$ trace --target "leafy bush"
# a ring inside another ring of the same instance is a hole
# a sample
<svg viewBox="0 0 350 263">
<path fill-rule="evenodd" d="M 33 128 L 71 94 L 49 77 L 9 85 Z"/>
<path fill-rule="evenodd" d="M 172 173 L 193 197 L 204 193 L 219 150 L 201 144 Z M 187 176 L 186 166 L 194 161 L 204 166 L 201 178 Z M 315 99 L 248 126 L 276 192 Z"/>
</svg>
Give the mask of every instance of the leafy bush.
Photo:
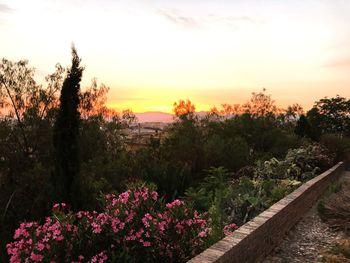
<svg viewBox="0 0 350 263">
<path fill-rule="evenodd" d="M 318 167 L 319 171 L 317 172 L 322 172 L 326 170 L 333 165 L 334 161 L 334 156 L 328 149 L 323 146 L 319 144 L 314 144 L 306 146 L 297 149 L 288 151 L 286 158 L 287 161 L 297 165 L 301 170 L 301 174 L 306 173 L 312 171 Z M 303 175 L 300 176 L 303 177 Z"/>
<path fill-rule="evenodd" d="M 228 171 L 222 167 L 216 168 L 213 167 L 206 171 L 208 175 L 203 181 L 197 188 L 190 188 L 185 192 L 185 196 L 187 200 L 192 201 L 195 207 L 201 211 L 208 211 L 208 216 L 209 224 L 211 229 L 211 233 L 209 243 L 213 243 L 221 239 L 225 235 L 224 227 L 233 222 L 229 222 L 227 218 L 227 211 L 226 213 L 227 201 L 232 195 L 232 190 L 227 183 L 229 176 Z"/>
<path fill-rule="evenodd" d="M 318 145 L 308 145 L 310 146 L 289 150 L 284 160 L 280 160 L 273 158 L 267 161 L 258 161 L 255 167 L 250 166 L 243 168 L 236 173 L 232 182 L 227 170 L 221 167 L 208 170 L 208 175 L 197 188 L 190 188 L 186 191 L 185 195 L 187 199 L 193 201 L 195 208 L 204 211 L 208 211 L 210 224 L 213 231 L 212 240 L 219 239 L 222 235 L 222 231 L 224 226 L 231 223 L 241 225 L 251 219 L 294 190 L 303 182 L 312 178 L 320 172 L 332 165 L 332 158 L 324 148 Z"/>
<path fill-rule="evenodd" d="M 40 224 L 36 222 L 22 223 L 15 232 L 14 237 L 15 241 L 7 245 L 7 251 L 10 256 L 10 262 L 35 262 L 39 261 L 50 262 L 103 262 L 107 261 L 118 262 L 184 262 L 197 253 L 204 247 L 209 231 L 204 215 L 200 214 L 182 201 L 178 200 L 166 204 L 159 198 L 157 193 L 145 187 L 139 187 L 135 189 L 129 190 L 117 196 L 109 195 L 105 197 L 104 211 L 100 213 L 96 212 L 80 211 L 76 213 L 68 212 L 65 204 L 57 204 L 53 206 L 53 217 L 47 217 L 44 223 Z"/>
<path fill-rule="evenodd" d="M 234 175 L 234 179 L 239 179 L 239 178 L 244 176 L 246 177 L 253 178 L 255 173 L 256 167 L 255 167 L 251 165 L 247 165 L 249 166 L 245 166 L 239 169 Z"/>
<path fill-rule="evenodd" d="M 327 150 L 327 149 L 317 144 L 301 147 L 297 149 L 290 149 L 286 155 L 285 159 L 280 161 L 273 157 L 271 160 L 263 162 L 257 161 L 257 168 L 255 173 L 255 177 L 260 177 L 264 179 L 290 179 L 300 181 L 305 181 L 313 177 L 320 172 L 325 170 L 330 167 L 333 163 L 333 157 Z"/>
<path fill-rule="evenodd" d="M 289 150 L 285 158 L 281 160 L 274 158 L 264 162 L 258 161 L 255 169 L 253 178 L 246 177 L 242 177 L 234 182 L 232 186 L 233 192 L 230 203 L 230 220 L 238 224 L 243 224 L 291 192 L 303 182 L 312 178 L 321 171 L 331 166 L 332 159 L 324 148 L 318 145 L 310 145 L 308 146 Z"/>
</svg>

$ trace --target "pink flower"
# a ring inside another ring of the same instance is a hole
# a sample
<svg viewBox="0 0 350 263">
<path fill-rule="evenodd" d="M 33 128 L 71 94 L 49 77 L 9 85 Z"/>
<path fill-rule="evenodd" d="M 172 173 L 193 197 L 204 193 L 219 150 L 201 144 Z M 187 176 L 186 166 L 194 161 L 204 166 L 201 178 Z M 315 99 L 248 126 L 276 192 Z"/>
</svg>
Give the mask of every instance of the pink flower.
<svg viewBox="0 0 350 263">
<path fill-rule="evenodd" d="M 65 226 L 67 231 L 69 232 L 72 231 L 72 225 L 70 224 L 66 224 Z"/>
<path fill-rule="evenodd" d="M 19 228 L 15 230 L 14 239 L 16 239 L 22 236 L 24 237 L 28 237 L 29 235 L 28 231 L 26 229 L 26 225 L 23 223 L 21 223 Z"/>
<path fill-rule="evenodd" d="M 57 210 L 62 209 L 62 210 L 66 208 L 68 206 L 64 203 L 59 203 L 61 204 L 57 203 L 52 206 L 52 211 L 56 211 Z"/>
<path fill-rule="evenodd" d="M 158 226 L 161 231 L 165 231 L 165 229 L 166 221 L 162 221 L 158 223 Z"/>
<path fill-rule="evenodd" d="M 144 241 L 143 244 L 144 247 L 148 247 L 152 245 L 151 244 L 149 241 Z"/>
<path fill-rule="evenodd" d="M 225 226 L 224 227 L 223 231 L 225 236 L 230 235 L 238 228 L 236 224 L 232 223 L 233 224 L 229 224 Z"/>
<path fill-rule="evenodd" d="M 179 235 L 180 234 L 183 232 L 184 228 L 180 223 L 178 223 L 175 225 L 176 231 Z"/>
<path fill-rule="evenodd" d="M 143 223 L 146 228 L 149 228 L 150 226 L 150 225 L 146 217 L 143 217 L 142 220 Z"/>
<path fill-rule="evenodd" d="M 154 191 L 151 193 L 151 195 L 153 200 L 157 201 L 158 195 L 158 193 Z"/>
<path fill-rule="evenodd" d="M 65 238 L 61 235 L 60 235 L 55 238 L 54 239 L 58 240 L 56 241 L 61 241 Z"/>
<path fill-rule="evenodd" d="M 104 263 L 108 258 L 105 251 L 102 252 L 92 257 L 90 262 L 93 263 Z"/>
<path fill-rule="evenodd" d="M 149 219 L 147 220 L 152 220 L 152 216 L 148 213 L 146 213 L 145 216 L 145 218 Z"/>
<path fill-rule="evenodd" d="M 203 238 L 207 236 L 207 235 L 206 231 L 202 231 L 197 235 L 202 238 Z"/>
<path fill-rule="evenodd" d="M 125 192 L 121 194 L 120 194 L 118 199 L 121 203 L 126 204 L 129 199 L 129 192 L 127 192 L 129 191 Z"/>
<path fill-rule="evenodd" d="M 32 251 L 30 258 L 32 260 L 36 262 L 41 262 L 43 260 L 43 256 L 38 254 L 36 254 L 33 252 Z"/>
<path fill-rule="evenodd" d="M 136 234 L 136 238 L 141 238 L 142 234 L 143 233 L 137 232 Z"/>
<path fill-rule="evenodd" d="M 45 245 L 43 243 L 39 242 L 37 244 L 37 248 L 40 252 L 41 251 L 45 248 Z"/>
<path fill-rule="evenodd" d="M 145 202 L 148 198 L 148 193 L 147 192 L 143 192 L 141 195 Z"/>
<path fill-rule="evenodd" d="M 119 230 L 122 230 L 124 228 L 123 225 L 119 219 L 120 218 L 112 218 L 111 221 L 111 225 L 114 232 L 115 233 L 119 232 Z"/>
<path fill-rule="evenodd" d="M 97 234 L 101 233 L 102 229 L 100 225 L 94 222 L 90 225 L 93 227 L 93 233 Z"/>
<path fill-rule="evenodd" d="M 193 220 L 192 219 L 188 219 L 186 222 L 187 225 L 190 226 L 193 224 Z"/>
<path fill-rule="evenodd" d="M 127 216 L 127 217 L 125 221 L 127 223 L 131 222 L 134 218 L 136 214 L 136 213 L 132 211 L 131 212 L 125 211 L 125 213 Z"/>
<path fill-rule="evenodd" d="M 171 203 L 166 204 L 166 207 L 170 209 L 174 207 L 175 206 L 179 206 L 184 204 L 184 202 L 177 199 L 175 200 Z"/>
</svg>

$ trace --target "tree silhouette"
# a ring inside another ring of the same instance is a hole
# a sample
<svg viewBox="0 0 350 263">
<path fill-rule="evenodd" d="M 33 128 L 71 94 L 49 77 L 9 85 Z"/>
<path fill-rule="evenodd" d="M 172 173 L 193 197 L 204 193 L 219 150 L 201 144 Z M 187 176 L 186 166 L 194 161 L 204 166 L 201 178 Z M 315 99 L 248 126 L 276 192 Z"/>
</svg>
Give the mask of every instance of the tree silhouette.
<svg viewBox="0 0 350 263">
<path fill-rule="evenodd" d="M 309 123 L 308 120 L 305 115 L 301 115 L 298 121 L 297 122 L 294 132 L 300 137 L 306 137 L 310 138 L 314 140 L 316 139 L 315 135 L 312 131 L 312 128 Z"/>
<path fill-rule="evenodd" d="M 175 102 L 173 106 L 174 106 L 173 110 L 175 114 L 175 116 L 181 119 L 193 118 L 195 110 L 195 106 L 191 101 L 187 99 L 186 101 L 182 100 L 180 100 L 177 102 Z"/>
<path fill-rule="evenodd" d="M 258 93 L 253 92 L 250 101 L 249 101 L 243 105 L 242 104 L 243 112 L 248 113 L 256 117 L 264 117 L 270 115 L 277 115 L 279 111 L 279 110 L 275 104 L 275 100 L 272 100 L 271 96 L 266 94 L 266 89 L 263 89 L 263 91 Z"/>
<path fill-rule="evenodd" d="M 55 166 L 54 181 L 57 197 L 60 201 L 68 202 L 75 206 L 74 201 L 78 199 L 73 198 L 73 184 L 77 179 L 79 172 L 79 130 L 80 114 L 78 110 L 80 100 L 79 96 L 81 79 L 84 68 L 80 66 L 81 59 L 80 59 L 74 46 L 72 48 L 72 65 L 68 72 L 63 84 L 60 97 L 60 106 L 54 128 Z"/>
<path fill-rule="evenodd" d="M 338 133 L 339 135 L 348 134 L 350 127 L 350 101 L 343 97 L 338 96 L 331 98 L 324 97 L 326 98 L 321 99 L 315 103 L 314 108 L 316 108 L 318 112 L 322 117 L 322 121 L 321 125 L 322 133 Z"/>
</svg>

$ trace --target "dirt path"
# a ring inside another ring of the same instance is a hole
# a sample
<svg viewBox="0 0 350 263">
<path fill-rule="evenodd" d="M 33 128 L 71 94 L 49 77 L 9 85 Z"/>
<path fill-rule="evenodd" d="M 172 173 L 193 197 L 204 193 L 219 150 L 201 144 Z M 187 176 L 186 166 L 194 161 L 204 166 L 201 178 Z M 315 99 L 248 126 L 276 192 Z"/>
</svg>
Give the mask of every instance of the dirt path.
<svg viewBox="0 0 350 263">
<path fill-rule="evenodd" d="M 343 237 L 343 234 L 330 229 L 326 223 L 322 222 L 319 216 L 315 205 L 293 229 L 288 234 L 278 248 L 275 248 L 273 252 L 266 259 L 263 263 L 271 263 L 308 262 L 322 262 L 322 256 L 319 254 L 324 250 L 329 248 Z M 350 180 L 350 172 L 345 172 L 340 180 Z"/>
</svg>

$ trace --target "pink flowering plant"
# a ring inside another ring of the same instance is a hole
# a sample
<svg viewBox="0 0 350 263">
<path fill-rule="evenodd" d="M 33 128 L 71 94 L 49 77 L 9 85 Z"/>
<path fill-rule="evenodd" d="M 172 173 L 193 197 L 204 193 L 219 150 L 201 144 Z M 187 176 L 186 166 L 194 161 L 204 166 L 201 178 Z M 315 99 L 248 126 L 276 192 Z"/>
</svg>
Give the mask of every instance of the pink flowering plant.
<svg viewBox="0 0 350 263">
<path fill-rule="evenodd" d="M 237 228 L 238 230 L 238 226 L 236 224 L 232 223 L 230 224 L 228 224 L 224 226 L 223 231 L 224 235 L 227 236 L 233 235 L 233 233 Z"/>
<path fill-rule="evenodd" d="M 205 246 L 209 232 L 209 228 L 204 214 L 200 214 L 190 205 L 178 200 L 165 204 L 155 191 L 143 186 L 132 189 L 118 195 L 106 195 L 104 202 L 104 211 L 98 212 L 80 211 L 76 213 L 69 212 L 65 204 L 54 204 L 53 209 L 53 216 L 47 217 L 43 225 L 36 222 L 22 223 L 15 233 L 13 242 L 7 245 L 7 251 L 10 257 L 10 262 L 184 262 L 202 250 Z"/>
</svg>

